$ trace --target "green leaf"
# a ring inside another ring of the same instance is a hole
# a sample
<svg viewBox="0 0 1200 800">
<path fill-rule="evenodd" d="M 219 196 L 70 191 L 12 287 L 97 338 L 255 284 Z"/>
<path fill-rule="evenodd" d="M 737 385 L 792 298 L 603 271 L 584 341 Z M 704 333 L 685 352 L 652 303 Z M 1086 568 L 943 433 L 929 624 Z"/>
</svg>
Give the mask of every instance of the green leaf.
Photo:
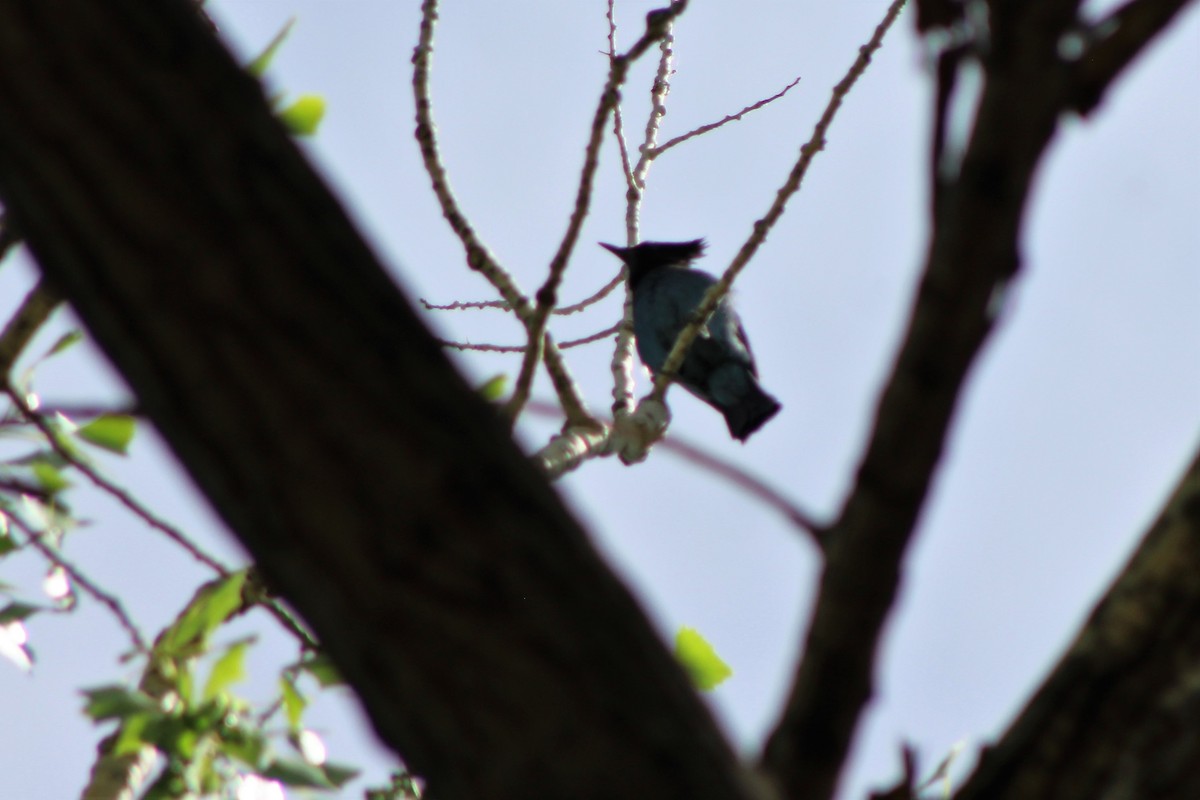
<svg viewBox="0 0 1200 800">
<path fill-rule="evenodd" d="M 245 678 L 245 669 L 244 664 L 246 651 L 253 640 L 247 639 L 232 644 L 220 658 L 214 664 L 204 689 L 203 696 L 205 700 L 211 699 L 235 683 Z"/>
<path fill-rule="evenodd" d="M 251 770 L 260 770 L 263 765 L 263 760 L 269 749 L 268 741 L 262 732 L 254 729 L 240 726 L 234 730 L 228 731 L 222 735 L 218 745 L 220 752 L 228 757 L 239 761 Z"/>
<path fill-rule="evenodd" d="M 696 629 L 682 626 L 676 636 L 675 655 L 685 668 L 695 685 L 702 691 L 710 691 L 734 674 L 728 664 L 721 659 L 708 641 Z"/>
<path fill-rule="evenodd" d="M 489 402 L 497 402 L 503 397 L 506 391 L 508 379 L 507 375 L 500 373 L 486 381 L 478 390 L 483 399 Z"/>
<path fill-rule="evenodd" d="M 64 477 L 59 469 L 46 461 L 39 461 L 29 465 L 34 477 L 44 490 L 52 495 L 72 486 L 71 482 Z"/>
<path fill-rule="evenodd" d="M 113 748 L 113 756 L 123 756 L 136 754 L 149 744 L 144 735 L 147 724 L 162 715 L 144 713 L 142 714 L 133 714 L 124 718 L 117 732 L 117 738 Z"/>
<path fill-rule="evenodd" d="M 105 414 L 93 420 L 85 425 L 76 432 L 79 437 L 99 447 L 121 455 L 125 455 L 136 431 L 136 421 L 132 416 L 113 414 Z"/>
<path fill-rule="evenodd" d="M 138 714 L 159 714 L 161 709 L 158 703 L 145 693 L 120 686 L 106 686 L 82 691 L 87 700 L 84 713 L 95 721 L 116 718 L 122 719 Z"/>
<path fill-rule="evenodd" d="M 282 675 L 280 681 L 282 704 L 290 730 L 294 731 L 300 728 L 303 712 L 307 704 L 306 700 L 296 687 L 294 681 L 286 675 Z"/>
<path fill-rule="evenodd" d="M 248 573 L 244 570 L 240 570 L 225 577 L 204 585 L 196 594 L 177 620 L 162 635 L 156 648 L 160 655 L 170 658 L 180 658 L 192 655 L 198 650 L 202 650 L 208 635 L 242 607 L 242 589 Z"/>
<path fill-rule="evenodd" d="M 323 655 L 316 655 L 300 663 L 300 667 L 314 677 L 323 689 L 344 684 L 345 682 L 330 659 Z"/>
<path fill-rule="evenodd" d="M 29 672 L 32 668 L 35 659 L 31 648 L 27 646 L 28 634 L 22 621 L 16 620 L 0 625 L 0 657 L 8 660 L 23 672 Z"/>
<path fill-rule="evenodd" d="M 268 768 L 260 773 L 262 777 L 276 780 L 288 786 L 329 789 L 336 788 L 335 784 L 327 777 L 325 771 L 317 766 L 311 765 L 299 760 L 289 759 L 280 759 L 272 762 Z"/>
<path fill-rule="evenodd" d="M 22 621 L 28 618 L 34 614 L 45 610 L 44 608 L 28 604 L 17 602 L 13 602 L 0 610 L 0 626 L 15 621 Z"/>
<path fill-rule="evenodd" d="M 348 766 L 331 763 L 326 763 L 320 768 L 323 770 L 328 781 L 337 787 L 341 787 L 358 776 L 361 772 L 354 768 Z"/>
<path fill-rule="evenodd" d="M 325 99 L 319 95 L 308 94 L 301 96 L 290 105 L 279 112 L 279 117 L 293 135 L 302 136 L 314 135 L 325 113 Z"/>
<path fill-rule="evenodd" d="M 42 357 L 44 359 L 61 353 L 82 340 L 85 337 L 81 330 L 74 329 L 62 335 Z"/>
<path fill-rule="evenodd" d="M 289 34 L 295 22 L 295 17 L 289 19 L 261 53 L 247 65 L 246 70 L 255 77 L 261 77 L 269 66 L 281 46 Z"/>
</svg>

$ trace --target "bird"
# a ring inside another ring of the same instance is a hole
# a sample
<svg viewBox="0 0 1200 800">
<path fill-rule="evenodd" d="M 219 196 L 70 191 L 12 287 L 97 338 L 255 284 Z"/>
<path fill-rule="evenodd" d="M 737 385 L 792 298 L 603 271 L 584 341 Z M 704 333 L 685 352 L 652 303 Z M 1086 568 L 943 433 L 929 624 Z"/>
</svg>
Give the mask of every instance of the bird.
<svg viewBox="0 0 1200 800">
<path fill-rule="evenodd" d="M 683 242 L 643 242 L 631 247 L 621 247 L 601 242 L 601 246 L 618 256 L 626 264 L 632 300 L 634 333 L 639 356 L 646 367 L 656 375 L 660 372 L 677 337 L 717 278 L 690 265 L 702 255 L 707 245 L 702 238 Z M 690 348 L 676 380 L 691 393 L 723 414 L 732 437 L 743 442 L 782 409 L 778 401 L 759 386 L 756 364 L 741 321 L 727 296 L 722 300 Z"/>
</svg>

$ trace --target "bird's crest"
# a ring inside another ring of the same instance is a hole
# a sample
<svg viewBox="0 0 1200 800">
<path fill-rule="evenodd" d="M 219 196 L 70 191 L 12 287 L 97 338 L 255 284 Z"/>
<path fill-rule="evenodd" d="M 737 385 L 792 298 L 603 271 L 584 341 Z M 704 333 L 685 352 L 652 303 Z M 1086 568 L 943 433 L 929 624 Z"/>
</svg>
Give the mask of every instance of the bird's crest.
<svg viewBox="0 0 1200 800">
<path fill-rule="evenodd" d="M 646 241 L 632 247 L 625 248 L 601 242 L 601 246 L 618 256 L 629 268 L 631 284 L 636 284 L 643 277 L 650 272 L 662 267 L 686 268 L 693 261 L 702 256 L 707 245 L 703 238 L 684 242 L 662 242 Z"/>
</svg>

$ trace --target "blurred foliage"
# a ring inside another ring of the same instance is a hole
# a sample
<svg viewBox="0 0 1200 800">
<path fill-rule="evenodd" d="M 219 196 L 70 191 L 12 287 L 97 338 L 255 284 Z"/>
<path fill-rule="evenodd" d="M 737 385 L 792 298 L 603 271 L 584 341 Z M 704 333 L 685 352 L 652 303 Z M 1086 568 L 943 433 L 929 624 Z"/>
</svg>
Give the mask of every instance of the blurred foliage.
<svg viewBox="0 0 1200 800">
<path fill-rule="evenodd" d="M 703 691 L 711 691 L 731 676 L 733 672 L 730 666 L 722 660 L 710 643 L 695 628 L 681 627 L 676 636 L 675 654 L 678 661 L 682 664 L 696 687 Z"/>
</svg>

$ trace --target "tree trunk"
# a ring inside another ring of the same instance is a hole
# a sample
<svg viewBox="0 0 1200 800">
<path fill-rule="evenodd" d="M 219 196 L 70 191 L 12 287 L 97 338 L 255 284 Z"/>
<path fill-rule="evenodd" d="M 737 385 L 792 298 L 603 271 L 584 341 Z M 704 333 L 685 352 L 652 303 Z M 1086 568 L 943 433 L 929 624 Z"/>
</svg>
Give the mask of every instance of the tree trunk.
<svg viewBox="0 0 1200 800">
<path fill-rule="evenodd" d="M 734 798 L 743 793 L 733 757 L 710 717 L 626 590 L 600 561 L 586 536 L 486 404 L 464 383 L 269 110 L 259 85 L 235 64 L 186 0 L 0 0 L 0 188 L 6 207 L 51 283 L 67 297 L 195 481 L 258 563 L 270 584 L 306 618 L 362 700 L 379 733 L 440 798 Z"/>
</svg>

